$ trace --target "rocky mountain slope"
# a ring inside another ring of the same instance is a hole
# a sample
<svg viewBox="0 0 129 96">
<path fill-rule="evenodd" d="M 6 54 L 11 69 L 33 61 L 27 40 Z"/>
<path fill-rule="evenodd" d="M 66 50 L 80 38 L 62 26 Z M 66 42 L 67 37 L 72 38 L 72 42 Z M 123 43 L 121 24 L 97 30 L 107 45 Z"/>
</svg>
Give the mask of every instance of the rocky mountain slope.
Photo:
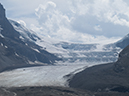
<svg viewBox="0 0 129 96">
<path fill-rule="evenodd" d="M 1 4 L 0 5 L 0 67 L 1 65 L 0 70 L 1 71 L 9 68 L 27 66 L 32 66 L 28 64 L 43 64 L 41 65 L 48 64 L 52 64 L 56 61 L 54 60 L 60 60 L 56 56 L 50 53 L 45 50 L 41 49 L 43 48 L 39 46 L 32 41 L 34 41 L 41 38 L 34 36 L 36 35 L 29 33 L 25 35 L 28 36 L 32 39 L 30 40 L 27 38 L 21 39 L 22 35 L 17 31 L 14 28 L 11 24 L 6 17 L 5 12 L 5 10 Z M 21 25 L 16 25 L 19 26 Z"/>
<path fill-rule="evenodd" d="M 70 88 L 58 87 L 37 87 L 31 86 L 33 87 L 28 87 L 14 88 L 0 88 L 0 95 L 3 96 L 91 96 L 90 93 L 91 92 L 87 92 L 83 91 Z"/>
<path fill-rule="evenodd" d="M 71 87 L 84 89 L 94 91 L 110 91 L 112 90 L 122 92 L 129 92 L 129 75 L 128 77 L 129 71 L 129 46 L 127 46 L 119 55 L 119 60 L 118 58 L 117 62 L 108 64 L 100 65 L 98 65 L 88 68 L 81 72 L 76 74 L 70 81 L 69 84 Z"/>
<path fill-rule="evenodd" d="M 126 36 L 114 44 L 117 45 L 115 46 L 122 48 L 122 49 L 128 46 L 129 44 L 128 40 L 129 42 L 129 34 L 126 35 Z"/>
</svg>

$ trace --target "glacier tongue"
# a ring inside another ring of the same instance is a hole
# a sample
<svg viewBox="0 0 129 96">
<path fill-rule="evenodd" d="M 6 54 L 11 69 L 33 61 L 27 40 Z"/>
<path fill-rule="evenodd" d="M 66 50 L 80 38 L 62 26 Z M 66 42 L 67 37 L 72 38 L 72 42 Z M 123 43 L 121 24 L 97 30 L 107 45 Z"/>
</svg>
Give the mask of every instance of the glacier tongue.
<svg viewBox="0 0 129 96">
<path fill-rule="evenodd" d="M 76 65 L 72 66 L 73 65 L 69 66 L 50 66 L 36 67 L 26 68 L 18 69 L 11 71 L 0 73 L 0 86 L 5 87 L 13 87 L 30 86 L 67 86 L 67 78 L 64 78 L 64 76 L 70 74 L 68 73 L 72 73 L 74 74 L 77 72 L 75 71 L 76 69 L 78 73 L 80 71 L 78 70 L 83 70 L 83 69 L 85 65 Z M 73 72 L 74 70 L 74 73 Z"/>
</svg>

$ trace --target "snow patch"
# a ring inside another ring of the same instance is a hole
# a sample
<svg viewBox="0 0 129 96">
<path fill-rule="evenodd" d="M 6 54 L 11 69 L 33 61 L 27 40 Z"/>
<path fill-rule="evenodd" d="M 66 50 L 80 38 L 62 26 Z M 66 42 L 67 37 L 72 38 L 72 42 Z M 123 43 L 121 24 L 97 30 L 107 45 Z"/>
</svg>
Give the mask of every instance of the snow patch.
<svg viewBox="0 0 129 96">
<path fill-rule="evenodd" d="M 3 39 L 5 37 L 0 33 L 0 35 Z"/>
<path fill-rule="evenodd" d="M 19 57 L 19 56 L 15 51 L 15 55 Z"/>
<path fill-rule="evenodd" d="M 8 48 L 6 45 L 5 48 Z"/>
<path fill-rule="evenodd" d="M 31 47 L 31 49 L 32 49 L 37 52 L 39 53 L 41 52 L 37 49 Z"/>
<path fill-rule="evenodd" d="M 47 65 L 48 64 L 43 63 L 39 61 L 34 61 L 35 64 Z"/>
<path fill-rule="evenodd" d="M 1 43 L 1 46 L 3 46 L 3 43 Z"/>
<path fill-rule="evenodd" d="M 24 40 L 24 38 L 22 36 L 18 37 L 22 40 Z"/>
<path fill-rule="evenodd" d="M 33 61 L 35 62 L 28 60 L 28 63 L 33 65 L 34 64 L 38 64 L 42 65 L 47 66 L 48 64 L 43 63 L 39 61 Z"/>
<path fill-rule="evenodd" d="M 24 26 L 26 26 L 26 23 L 22 20 L 20 20 L 16 22 L 18 22 L 18 23 Z"/>
<path fill-rule="evenodd" d="M 3 27 L 2 29 L 0 24 L 0 35 L 3 39 L 4 37 L 1 32 L 3 29 Z"/>
<path fill-rule="evenodd" d="M 25 43 L 26 46 L 29 46 L 27 45 L 29 44 Z"/>
</svg>

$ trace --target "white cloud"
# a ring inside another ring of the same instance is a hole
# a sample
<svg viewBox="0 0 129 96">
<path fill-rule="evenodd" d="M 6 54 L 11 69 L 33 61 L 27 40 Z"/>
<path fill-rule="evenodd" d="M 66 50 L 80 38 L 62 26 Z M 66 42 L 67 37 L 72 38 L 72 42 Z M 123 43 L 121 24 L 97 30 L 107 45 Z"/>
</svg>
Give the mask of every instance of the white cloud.
<svg viewBox="0 0 129 96">
<path fill-rule="evenodd" d="M 40 29 L 40 31 L 44 32 L 47 36 L 49 34 L 52 38 L 53 36 L 55 37 L 59 37 L 55 35 L 62 34 L 62 37 L 64 37 L 62 32 L 64 31 L 60 31 L 63 29 L 61 28 L 66 29 L 65 27 L 66 27 L 68 28 L 70 24 L 71 21 L 68 16 L 59 11 L 56 7 L 56 4 L 53 2 L 47 2 L 46 4 L 42 5 L 40 4 L 38 8 L 36 10 L 36 15 L 38 16 L 39 26 L 41 26 Z M 67 31 L 66 32 L 67 34 Z"/>
<path fill-rule="evenodd" d="M 100 25 L 96 25 L 95 27 L 94 25 L 94 29 L 97 31 L 102 31 L 102 29 Z"/>
<path fill-rule="evenodd" d="M 48 1 L 46 5 L 44 5 L 40 4 L 38 8 L 36 10 L 35 8 L 36 14 L 39 18 L 43 18 L 43 17 L 40 16 L 44 15 L 50 15 L 54 13 L 51 13 L 51 12 L 55 11 L 52 9 L 56 8 L 56 4 L 54 2 L 50 1 L 49 2 Z M 47 19 L 47 17 L 45 18 L 43 19 Z M 50 9 L 51 11 L 50 13 Z M 46 13 L 47 13 L 48 14 L 46 14 Z"/>
<path fill-rule="evenodd" d="M 84 15 L 88 13 L 86 12 L 88 12 L 90 7 L 90 3 L 86 0 L 87 1 L 79 0 L 73 0 L 75 1 L 70 0 L 69 2 L 70 6 L 69 6 L 71 11 L 76 14 L 80 15 Z"/>
<path fill-rule="evenodd" d="M 24 26 L 26 26 L 26 23 L 22 20 L 20 20 L 16 22 L 18 22 L 18 23 Z"/>
<path fill-rule="evenodd" d="M 102 41 L 109 40 L 115 40 L 115 39 L 111 37 L 118 37 L 123 36 L 127 34 L 129 29 L 129 2 L 126 0 L 67 0 L 69 1 L 63 0 L 50 0 L 52 1 L 44 0 L 15 0 L 2 0 L 2 2 L 6 4 L 5 5 L 7 9 L 8 15 L 11 18 L 18 20 L 22 20 L 26 22 L 26 26 L 31 28 L 36 31 L 36 32 L 45 36 L 48 36 L 52 38 L 56 38 L 58 39 L 71 41 L 78 42 L 86 42 L 84 43 L 93 42 L 97 42 L 104 40 Z"/>
<path fill-rule="evenodd" d="M 122 0 L 95 0 L 93 5 L 94 11 L 93 10 L 93 15 L 97 16 L 99 19 L 100 20 L 107 22 L 111 22 L 115 24 L 118 24 L 124 26 L 122 25 L 129 27 L 128 22 L 129 24 L 129 11 L 128 13 L 129 6 Z M 120 15 L 124 15 L 126 17 L 128 18 L 124 18 Z M 100 2 L 102 3 L 99 3 Z"/>
<path fill-rule="evenodd" d="M 68 2 L 69 6 L 68 5 L 69 10 L 66 11 L 70 13 L 68 14 L 62 11 L 60 11 L 55 2 L 50 1 L 44 4 L 40 4 L 38 8 L 36 8 L 36 15 L 38 16 L 39 28 L 39 30 L 37 26 L 36 29 L 37 30 L 41 32 L 39 33 L 45 36 L 49 36 L 48 35 L 52 38 L 57 38 L 63 40 L 73 41 L 80 42 L 87 42 L 85 43 L 92 42 L 100 42 L 98 41 L 102 39 L 102 37 L 107 41 L 106 39 L 109 39 L 101 35 L 107 34 L 109 33 L 105 33 L 110 31 L 106 30 L 105 32 L 105 27 L 103 31 L 102 24 L 102 22 L 110 22 L 114 24 L 113 27 L 116 24 L 124 26 L 127 26 L 128 22 L 125 19 L 119 18 L 118 17 L 119 14 L 114 14 L 118 11 L 121 10 L 116 6 L 117 11 L 111 6 L 115 4 L 120 5 L 115 2 L 112 5 L 110 0 L 98 0 L 91 2 L 87 1 L 89 0 L 84 1 L 80 0 L 76 0 L 75 2 L 71 1 Z M 121 14 L 124 14 L 124 11 L 121 11 Z M 112 39 L 113 41 L 112 36 L 110 39 Z M 93 35 L 95 36 L 92 36 Z M 98 36 L 99 35 L 101 36 Z"/>
<path fill-rule="evenodd" d="M 82 34 L 81 38 L 82 42 L 84 42 L 85 44 L 85 42 L 90 44 L 91 43 L 97 43 L 106 44 L 113 43 L 121 39 L 122 38 L 117 38 L 111 37 L 113 38 L 108 38 L 104 36 L 98 35 L 100 36 L 94 36 L 86 34 Z"/>
<path fill-rule="evenodd" d="M 76 0 L 76 2 L 73 1 L 70 3 L 71 7 L 71 11 L 77 15 L 79 14 L 80 15 L 85 15 L 89 14 L 93 16 L 95 16 L 101 21 L 107 22 L 111 22 L 115 24 L 118 24 L 123 25 L 129 27 L 128 23 L 129 21 L 129 7 L 126 2 L 125 2 L 122 0 L 92 0 L 93 2 L 86 0 L 85 1 L 81 0 Z M 121 15 L 123 15 L 127 17 L 126 19 L 120 16 Z"/>
</svg>

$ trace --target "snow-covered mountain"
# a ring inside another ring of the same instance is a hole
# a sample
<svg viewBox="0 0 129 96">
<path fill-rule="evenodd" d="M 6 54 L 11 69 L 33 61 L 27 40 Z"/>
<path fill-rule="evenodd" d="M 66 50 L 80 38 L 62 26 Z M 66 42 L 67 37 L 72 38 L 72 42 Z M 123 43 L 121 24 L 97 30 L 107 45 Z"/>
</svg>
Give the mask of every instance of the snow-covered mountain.
<svg viewBox="0 0 129 96">
<path fill-rule="evenodd" d="M 63 60 L 56 62 L 56 64 L 88 64 L 95 64 L 111 62 L 115 62 L 117 60 L 119 52 L 120 52 L 122 48 L 116 45 L 117 43 L 105 45 L 101 44 L 83 44 L 67 42 L 53 40 L 53 39 L 41 36 L 42 35 L 37 34 L 33 31 L 28 29 L 23 25 L 22 25 L 15 21 L 11 20 L 10 21 L 10 22 L 13 26 L 20 34 L 20 39 L 25 42 L 26 41 L 28 40 L 33 42 L 42 48 L 42 49 L 47 51 L 57 56 Z M 38 53 L 38 50 L 33 48 L 33 50 L 37 51 Z"/>
<path fill-rule="evenodd" d="M 16 30 L 21 34 L 20 39 L 24 41 L 27 39 L 27 40 L 32 41 L 36 44 L 42 47 L 42 49 L 43 49 L 49 52 L 54 54 L 59 57 L 62 58 L 62 61 L 56 63 L 61 64 L 83 64 L 96 63 L 100 63 L 113 62 L 117 60 L 118 54 L 121 50 L 122 49 L 118 47 L 113 44 L 108 45 L 96 44 L 84 44 L 74 43 L 59 41 L 52 40 L 51 38 L 44 37 L 37 34 L 31 30 L 28 29 L 24 26 L 19 24 L 18 22 L 10 20 L 11 23 Z M 38 50 L 37 51 L 38 53 Z"/>
</svg>

